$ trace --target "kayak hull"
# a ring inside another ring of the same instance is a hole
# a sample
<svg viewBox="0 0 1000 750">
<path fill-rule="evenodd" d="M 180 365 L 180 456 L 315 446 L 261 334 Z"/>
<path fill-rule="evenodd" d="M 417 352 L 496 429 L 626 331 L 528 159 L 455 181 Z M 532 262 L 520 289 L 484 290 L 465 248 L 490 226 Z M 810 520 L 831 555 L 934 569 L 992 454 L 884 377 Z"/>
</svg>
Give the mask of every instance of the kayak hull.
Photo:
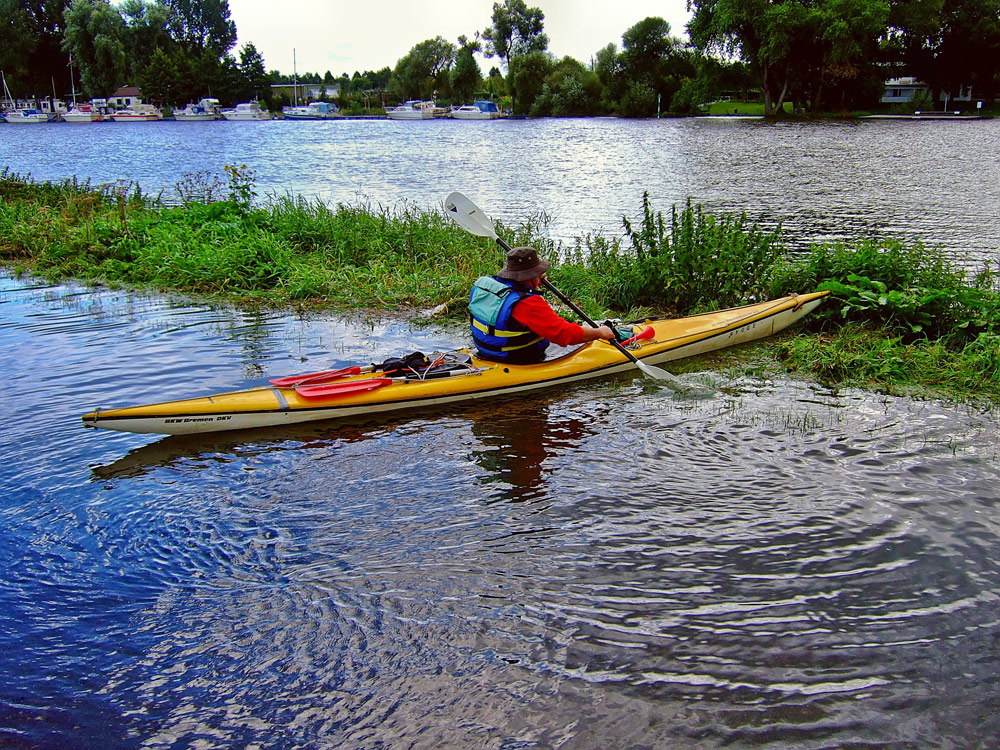
<svg viewBox="0 0 1000 750">
<path fill-rule="evenodd" d="M 453 377 L 395 382 L 368 390 L 351 384 L 372 380 L 372 373 L 336 378 L 327 395 L 305 396 L 293 387 L 264 386 L 202 397 L 116 409 L 97 409 L 82 416 L 84 426 L 137 433 L 188 434 L 278 426 L 497 398 L 634 370 L 635 366 L 609 343 L 596 340 L 560 358 L 533 365 L 507 365 L 471 357 L 471 370 Z M 646 364 L 659 365 L 768 337 L 797 322 L 820 304 L 826 292 L 796 295 L 763 303 L 682 318 L 644 322 L 654 328 L 655 338 L 643 341 L 631 352 Z"/>
</svg>

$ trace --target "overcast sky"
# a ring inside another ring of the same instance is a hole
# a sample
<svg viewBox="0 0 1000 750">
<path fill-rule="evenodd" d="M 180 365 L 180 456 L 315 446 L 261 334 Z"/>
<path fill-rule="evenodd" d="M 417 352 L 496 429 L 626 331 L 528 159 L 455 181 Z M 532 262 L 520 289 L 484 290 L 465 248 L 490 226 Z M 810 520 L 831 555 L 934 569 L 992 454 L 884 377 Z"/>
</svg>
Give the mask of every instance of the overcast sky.
<svg viewBox="0 0 1000 750">
<path fill-rule="evenodd" d="M 246 42 L 252 42 L 264 58 L 266 69 L 292 74 L 294 49 L 297 71 L 339 75 L 391 67 L 416 44 L 439 35 L 453 43 L 463 34 L 470 38 L 491 24 L 493 0 L 294 0 L 229 0 L 230 13 L 238 32 L 237 52 Z M 568 55 L 587 65 L 596 52 L 611 42 L 620 47 L 623 32 L 648 16 L 660 16 L 670 23 L 673 35 L 686 38 L 685 25 L 690 17 L 684 0 L 527 0 L 527 6 L 540 8 L 544 15 L 544 30 L 550 40 L 549 51 L 560 58 Z"/>
</svg>

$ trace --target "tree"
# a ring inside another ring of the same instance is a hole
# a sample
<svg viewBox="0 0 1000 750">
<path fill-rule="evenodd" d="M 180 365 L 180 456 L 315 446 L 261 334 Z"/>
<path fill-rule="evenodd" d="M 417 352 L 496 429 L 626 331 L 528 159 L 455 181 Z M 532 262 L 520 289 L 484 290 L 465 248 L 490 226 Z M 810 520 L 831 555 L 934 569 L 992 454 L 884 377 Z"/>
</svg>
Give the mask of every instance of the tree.
<svg viewBox="0 0 1000 750">
<path fill-rule="evenodd" d="M 495 56 L 500 57 L 509 71 L 511 62 L 514 57 L 535 52 L 544 52 L 548 47 L 548 38 L 543 32 L 544 13 L 538 8 L 528 8 L 523 0 L 505 0 L 503 5 L 495 2 L 493 6 L 492 25 L 482 32 L 482 37 L 486 42 L 486 54 L 491 57 Z"/>
<path fill-rule="evenodd" d="M 147 2 L 143 0 L 125 0 L 118 8 L 125 24 L 125 31 L 123 38 L 127 59 L 129 63 L 129 76 L 131 80 L 138 80 L 139 75 L 143 73 L 158 49 L 169 56 L 173 54 L 176 44 L 167 31 L 167 26 L 170 16 L 170 9 L 159 2 Z"/>
<path fill-rule="evenodd" d="M 764 95 L 765 115 L 773 115 L 782 110 L 784 102 L 794 88 L 810 91 L 813 105 L 818 103 L 826 76 L 860 79 L 864 68 L 875 64 L 877 57 L 874 52 L 888 16 L 888 6 L 885 0 L 816 0 L 810 3 L 788 0 L 691 0 L 693 14 L 688 30 L 693 44 L 703 53 L 715 53 L 725 58 L 736 56 L 746 62 L 755 73 Z"/>
<path fill-rule="evenodd" d="M 525 114 L 529 113 L 537 98 L 542 92 L 547 76 L 553 72 L 555 64 L 550 54 L 542 51 L 535 51 L 512 58 L 508 79 L 512 97 L 512 107 L 517 114 Z"/>
<path fill-rule="evenodd" d="M 62 53 L 62 42 L 65 32 L 65 22 L 64 13 L 68 5 L 68 0 L 3 0 L 0 4 L 0 60 L 8 84 L 19 96 L 44 95 L 51 90 L 53 80 L 59 81 L 68 89 L 69 80 L 66 55 Z"/>
<path fill-rule="evenodd" d="M 481 50 L 481 45 L 478 39 L 469 40 L 464 36 L 459 36 L 458 41 L 459 46 L 451 73 L 452 93 L 458 101 L 471 101 L 474 97 L 475 92 L 482 84 L 482 74 L 473 54 Z"/>
<path fill-rule="evenodd" d="M 159 47 L 153 53 L 147 65 L 139 72 L 135 81 L 140 88 L 146 100 L 174 105 L 182 105 L 186 100 L 198 101 L 186 93 L 193 75 L 193 67 L 188 56 L 182 51 L 168 52 Z"/>
<path fill-rule="evenodd" d="M 219 58 L 226 54 L 236 43 L 236 27 L 231 19 L 228 0 L 163 0 L 171 11 L 169 26 L 172 37 L 187 51 L 197 51 L 210 50 Z"/>
<path fill-rule="evenodd" d="M 451 86 L 448 73 L 455 56 L 455 47 L 439 36 L 415 45 L 408 54 L 399 60 L 389 82 L 389 93 L 401 99 L 419 98 L 429 99 L 434 97 L 436 90 L 446 95 L 450 92 Z"/>
<path fill-rule="evenodd" d="M 680 40 L 670 35 L 671 28 L 668 22 L 659 17 L 648 17 L 626 30 L 622 37 L 623 50 L 619 60 L 621 76 L 626 83 L 622 101 L 629 116 L 650 116 L 657 113 L 658 96 L 668 103 L 680 88 L 683 80 L 694 76 L 695 69 Z"/>
<path fill-rule="evenodd" d="M 0 24 L 0 68 L 3 72 L 8 85 L 16 95 L 27 90 L 29 86 L 30 72 L 28 64 L 28 58 L 34 48 L 34 41 L 30 30 L 31 20 L 27 11 L 19 0 L 0 0 L 0 17 L 5 20 Z"/>
<path fill-rule="evenodd" d="M 597 52 L 593 62 L 593 70 L 602 84 L 605 103 L 610 109 L 622 98 L 625 88 L 624 74 L 620 56 L 615 44 L 611 43 Z"/>
<path fill-rule="evenodd" d="M 268 99 L 270 92 L 264 59 L 253 43 L 247 43 L 241 48 L 240 53 L 239 71 L 245 83 L 246 89 L 245 95 L 239 98 L 244 99 Z"/>
<path fill-rule="evenodd" d="M 937 50 L 936 69 L 938 80 L 943 89 L 953 96 L 957 95 L 962 88 L 972 88 L 976 96 L 993 99 L 1000 65 L 1000 3 L 996 0 L 946 0 L 943 7 L 940 43 Z"/>
<path fill-rule="evenodd" d="M 540 92 L 531 109 L 531 114 L 538 116 L 555 116 L 560 117 L 589 115 L 598 110 L 602 89 L 601 83 L 594 71 L 589 70 L 576 60 L 570 57 L 564 57 L 545 78 Z"/>
<path fill-rule="evenodd" d="M 63 48 L 70 53 L 80 71 L 84 93 L 91 97 L 107 97 L 124 83 L 128 72 L 125 38 L 125 25 L 120 13 L 105 0 L 75 0 L 66 12 L 66 30 Z"/>
</svg>

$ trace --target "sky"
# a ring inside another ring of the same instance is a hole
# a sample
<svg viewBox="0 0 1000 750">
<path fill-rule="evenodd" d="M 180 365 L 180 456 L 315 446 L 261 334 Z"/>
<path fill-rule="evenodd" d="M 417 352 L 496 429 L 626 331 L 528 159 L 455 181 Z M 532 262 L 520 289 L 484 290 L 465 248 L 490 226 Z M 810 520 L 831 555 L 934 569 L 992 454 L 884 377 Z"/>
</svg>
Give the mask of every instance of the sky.
<svg viewBox="0 0 1000 750">
<path fill-rule="evenodd" d="M 299 72 L 344 74 L 392 67 L 418 43 L 440 35 L 453 44 L 461 34 L 471 38 L 491 24 L 493 0 L 294 0 L 229 0 L 230 16 L 237 26 L 238 40 L 234 53 L 250 41 L 263 56 L 266 69 L 291 74 L 294 67 Z M 660 16 L 670 23 L 672 35 L 686 38 L 685 26 L 690 17 L 684 0 L 527 0 L 527 6 L 540 8 L 544 15 L 544 30 L 549 38 L 549 51 L 560 58 L 568 55 L 587 65 L 597 51 L 613 42 L 620 50 L 622 33 L 648 16 Z M 499 60 L 479 61 L 484 74 Z"/>
</svg>

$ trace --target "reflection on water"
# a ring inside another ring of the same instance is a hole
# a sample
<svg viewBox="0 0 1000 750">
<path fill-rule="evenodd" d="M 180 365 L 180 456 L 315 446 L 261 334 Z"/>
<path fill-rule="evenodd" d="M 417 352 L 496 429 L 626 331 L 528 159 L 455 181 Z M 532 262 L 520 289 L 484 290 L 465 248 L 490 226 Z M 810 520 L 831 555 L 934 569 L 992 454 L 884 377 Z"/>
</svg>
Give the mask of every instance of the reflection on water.
<svg viewBox="0 0 1000 750">
<path fill-rule="evenodd" d="M 0 354 L 6 373 L 0 538 L 0 745 L 59 747 L 353 747 L 886 746 L 974 746 L 997 734 L 1000 528 L 996 413 L 850 391 L 835 392 L 794 381 L 733 380 L 710 399 L 685 400 L 656 384 L 628 375 L 525 398 L 357 421 L 189 437 L 130 436 L 81 429 L 78 414 L 96 400 L 229 388 L 247 373 L 265 377 L 301 369 L 301 359 L 332 364 L 379 359 L 396 350 L 440 348 L 446 335 L 380 323 L 377 342 L 351 321 L 238 313 L 222 308 L 58 287 L 28 289 L 8 279 L 0 292 Z"/>
</svg>

